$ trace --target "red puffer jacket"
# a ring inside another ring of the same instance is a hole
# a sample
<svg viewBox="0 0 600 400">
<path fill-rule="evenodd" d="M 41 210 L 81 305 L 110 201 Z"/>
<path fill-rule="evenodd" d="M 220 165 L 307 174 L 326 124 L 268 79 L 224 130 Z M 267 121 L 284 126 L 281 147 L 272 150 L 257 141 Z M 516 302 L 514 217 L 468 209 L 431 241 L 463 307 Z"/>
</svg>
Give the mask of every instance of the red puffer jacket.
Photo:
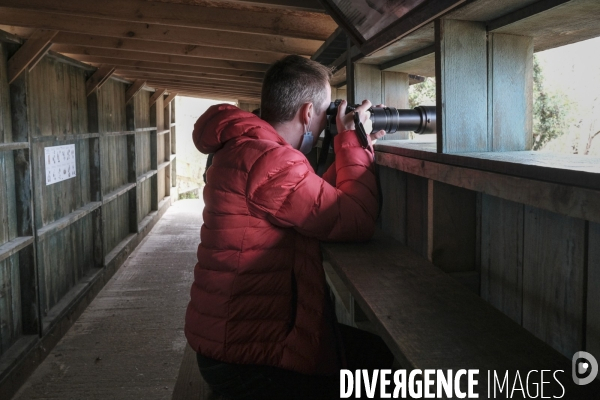
<svg viewBox="0 0 600 400">
<path fill-rule="evenodd" d="M 377 191 L 372 149 L 366 150 L 360 147 L 354 131 L 343 132 L 335 138 L 336 163 L 326 175 L 333 185 L 316 175 L 303 154 L 286 143 L 269 124 L 254 115 L 230 105 L 218 105 L 210 108 L 196 123 L 193 135 L 195 145 L 203 153 L 215 153 L 204 190 L 205 209 L 194 282 L 186 315 L 185 334 L 192 348 L 205 356 L 230 363 L 269 365 L 308 374 L 336 374 L 341 366 L 336 352 L 334 316 L 328 301 L 319 241 L 367 240 L 372 236 L 378 209 Z"/>
</svg>

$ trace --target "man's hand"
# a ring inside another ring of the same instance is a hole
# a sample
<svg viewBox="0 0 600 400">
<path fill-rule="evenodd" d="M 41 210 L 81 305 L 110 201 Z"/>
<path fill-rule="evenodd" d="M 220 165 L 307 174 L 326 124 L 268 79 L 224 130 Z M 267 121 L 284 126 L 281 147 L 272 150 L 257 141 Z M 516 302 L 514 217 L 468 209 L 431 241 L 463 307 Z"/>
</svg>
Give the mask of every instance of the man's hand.
<svg viewBox="0 0 600 400">
<path fill-rule="evenodd" d="M 370 112 L 366 110 L 372 107 L 370 100 L 364 100 L 361 105 L 356 108 L 354 112 L 346 114 L 347 104 L 347 100 L 343 100 L 338 107 L 338 113 L 336 119 L 337 131 L 342 132 L 346 130 L 355 130 L 356 128 L 354 122 L 354 113 L 358 113 L 361 121 L 365 127 L 365 132 L 371 130 Z M 385 131 L 382 130 L 370 133 L 370 137 L 373 142 L 385 135 Z M 384 107 L 384 105 L 379 105 L 376 107 Z"/>
</svg>

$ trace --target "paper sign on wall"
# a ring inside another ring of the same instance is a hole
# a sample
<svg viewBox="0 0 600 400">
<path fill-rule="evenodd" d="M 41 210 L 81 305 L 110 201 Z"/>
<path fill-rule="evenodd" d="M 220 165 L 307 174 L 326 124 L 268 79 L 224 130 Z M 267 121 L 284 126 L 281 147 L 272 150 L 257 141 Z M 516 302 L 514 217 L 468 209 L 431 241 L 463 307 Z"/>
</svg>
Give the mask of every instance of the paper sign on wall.
<svg viewBox="0 0 600 400">
<path fill-rule="evenodd" d="M 45 149 L 46 181 L 46 185 L 50 185 L 62 181 L 72 178 L 76 176 L 76 159 L 75 144 L 70 145 L 47 147 Z"/>
</svg>

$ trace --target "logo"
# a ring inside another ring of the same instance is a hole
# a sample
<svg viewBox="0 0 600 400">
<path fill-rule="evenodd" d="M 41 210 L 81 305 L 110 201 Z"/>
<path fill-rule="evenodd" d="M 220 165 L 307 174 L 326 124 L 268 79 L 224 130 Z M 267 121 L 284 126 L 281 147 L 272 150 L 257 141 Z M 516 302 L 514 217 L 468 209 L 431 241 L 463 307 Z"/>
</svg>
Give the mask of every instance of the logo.
<svg viewBox="0 0 600 400">
<path fill-rule="evenodd" d="M 597 377 L 598 373 L 598 363 L 596 359 L 589 353 L 582 351 L 578 351 L 580 352 L 575 353 L 572 359 L 572 375 L 574 382 L 578 385 L 586 385 L 590 383 Z"/>
</svg>

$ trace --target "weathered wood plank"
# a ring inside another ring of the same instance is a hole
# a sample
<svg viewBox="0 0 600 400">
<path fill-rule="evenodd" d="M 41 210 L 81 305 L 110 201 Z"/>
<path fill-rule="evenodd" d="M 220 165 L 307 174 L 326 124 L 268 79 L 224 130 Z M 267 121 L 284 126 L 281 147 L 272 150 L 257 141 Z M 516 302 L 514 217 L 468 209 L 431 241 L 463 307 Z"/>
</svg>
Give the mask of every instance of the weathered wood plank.
<svg viewBox="0 0 600 400">
<path fill-rule="evenodd" d="M 102 207 L 102 211 L 104 218 L 104 249 L 105 255 L 108 260 L 108 255 L 126 238 L 130 235 L 130 220 L 131 216 L 129 214 L 129 194 L 133 191 L 126 191 L 118 196 L 113 197 L 110 201 L 105 202 Z"/>
<path fill-rule="evenodd" d="M 223 31 L 269 35 L 279 35 L 284 37 L 326 40 L 337 27 L 331 18 L 324 14 L 297 12 L 293 13 L 287 12 L 282 9 L 272 10 L 262 8 L 261 10 L 210 7 L 195 4 L 191 5 L 168 3 L 148 4 L 141 0 L 130 0 L 125 4 L 118 0 L 107 0 L 101 5 L 91 0 L 84 0 L 74 3 L 66 3 L 59 0 L 4 0 L 3 5 L 27 10 L 40 11 L 82 17 L 92 17 L 122 21 L 165 25 L 170 29 L 174 27 L 185 27 L 211 29 L 216 29 Z"/>
<path fill-rule="evenodd" d="M 428 198 L 428 258 L 432 263 L 446 272 L 457 272 L 474 271 L 476 267 L 476 192 L 429 179 Z"/>
<path fill-rule="evenodd" d="M 450 20 L 436 20 L 436 72 L 437 124 L 438 153 L 452 153 L 470 151 L 487 151 L 487 50 L 486 29 L 484 23 Z M 465 119 L 464 115 L 466 104 L 469 109 L 469 117 Z"/>
<path fill-rule="evenodd" d="M 587 249 L 588 253 L 587 260 L 587 316 L 586 337 L 585 350 L 589 352 L 597 357 L 600 353 L 600 289 L 600 259 L 600 223 L 589 223 L 589 229 Z"/>
<path fill-rule="evenodd" d="M 145 179 L 142 181 L 138 182 L 137 189 L 137 203 L 138 201 L 137 209 L 138 207 L 137 213 L 138 219 L 137 223 L 140 224 L 145 217 L 152 211 L 152 184 L 151 179 Z M 153 173 L 150 177 L 156 174 L 156 171 L 150 171 Z"/>
<path fill-rule="evenodd" d="M 383 235 L 376 235 L 373 240 L 366 244 L 347 243 L 343 244 L 329 243 L 323 246 L 324 253 L 340 277 L 350 290 L 360 307 L 376 326 L 377 330 L 402 366 L 411 369 L 455 369 L 462 364 L 481 370 L 512 371 L 510 377 L 518 370 L 521 374 L 542 369 L 570 371 L 572 353 L 566 358 L 534 336 L 442 271 L 407 248 Z M 561 382 L 569 396 L 575 398 L 590 398 L 598 392 L 598 381 L 589 387 L 575 385 L 570 375 L 560 375 Z M 545 386 L 545 395 L 551 396 L 550 391 L 559 397 L 564 390 L 557 384 Z M 485 397 L 487 374 L 479 374 L 479 387 L 481 396 Z"/>
<path fill-rule="evenodd" d="M 138 184 L 134 183 L 128 183 L 124 185 L 111 192 L 104 195 L 103 200 L 103 205 L 104 205 L 125 194 L 135 187 Z"/>
<path fill-rule="evenodd" d="M 519 324 L 522 324 L 523 290 L 523 273 L 524 205 L 504 200 L 493 196 L 483 195 L 481 210 L 481 297 Z"/>
<path fill-rule="evenodd" d="M 407 246 L 417 253 L 426 258 L 428 254 L 428 192 L 429 188 L 427 179 L 410 174 L 406 175 L 406 191 L 407 195 L 406 200 L 406 240 Z"/>
<path fill-rule="evenodd" d="M 523 296 L 523 326 L 537 336 L 552 346 L 567 357 L 571 357 L 576 352 L 583 348 L 583 305 L 584 277 L 585 221 L 526 206 L 524 216 Z"/>
<path fill-rule="evenodd" d="M 382 196 L 382 201 L 380 219 L 382 231 L 390 235 L 401 243 L 406 244 L 407 240 L 407 178 L 406 174 L 400 171 L 386 167 L 380 167 L 378 172 L 380 181 Z"/>
<path fill-rule="evenodd" d="M 382 74 L 377 66 L 366 64 L 355 64 L 353 74 L 354 86 L 353 101 L 358 104 L 359 104 L 366 99 L 370 100 L 373 105 L 382 104 L 383 100 L 382 78 Z"/>
<path fill-rule="evenodd" d="M 271 36 L 219 31 L 218 34 L 199 34 L 198 29 L 172 26 L 166 31 L 162 25 L 149 25 L 145 23 L 117 21 L 86 17 L 79 17 L 75 20 L 71 17 L 58 14 L 52 14 L 30 10 L 25 11 L 7 7 L 0 7 L 0 24 L 4 24 L 66 31 L 75 33 L 122 38 L 132 38 L 169 43 L 185 43 L 191 45 L 197 45 L 223 47 L 234 49 L 267 51 L 271 51 L 310 56 L 318 49 L 322 42 L 321 40 L 290 38 L 285 38 L 275 35 Z"/>
<path fill-rule="evenodd" d="M 7 62 L 8 55 L 7 44 L 0 42 L 0 147 L 5 143 L 9 143 L 14 141 L 12 131 L 11 113 L 10 94 L 8 79 Z"/>
<path fill-rule="evenodd" d="M 51 41 L 57 33 L 57 30 L 51 30 L 37 29 L 15 54 L 8 60 L 8 67 L 7 72 L 8 78 L 8 82 L 11 83 L 22 73 L 27 69 L 32 69 L 43 56 L 50 48 L 52 44 Z"/>
<path fill-rule="evenodd" d="M 488 63 L 489 67 L 488 102 L 488 151 L 508 151 L 531 150 L 533 142 L 532 120 L 533 94 L 533 37 L 498 34 L 489 34 L 489 40 Z"/>
<path fill-rule="evenodd" d="M 68 44 L 57 44 L 53 46 L 55 50 L 68 55 L 74 59 L 84 62 L 103 63 L 123 60 L 136 61 L 136 65 L 142 66 L 147 63 L 173 64 L 174 70 L 186 69 L 190 66 L 245 72 L 265 72 L 270 64 L 285 56 L 283 53 L 259 52 L 238 49 L 233 52 L 229 49 L 205 46 L 191 46 L 183 44 L 167 43 L 133 39 L 123 39 L 97 36 L 65 34 L 70 36 L 64 42 Z M 56 38 L 60 38 L 66 33 L 59 33 Z"/>
<path fill-rule="evenodd" d="M 382 104 L 388 107 L 393 107 L 399 109 L 407 109 L 409 106 L 409 78 L 407 73 L 382 71 Z M 409 132 L 397 132 L 395 133 L 386 135 L 381 139 L 386 140 L 400 140 L 409 138 Z"/>
</svg>

